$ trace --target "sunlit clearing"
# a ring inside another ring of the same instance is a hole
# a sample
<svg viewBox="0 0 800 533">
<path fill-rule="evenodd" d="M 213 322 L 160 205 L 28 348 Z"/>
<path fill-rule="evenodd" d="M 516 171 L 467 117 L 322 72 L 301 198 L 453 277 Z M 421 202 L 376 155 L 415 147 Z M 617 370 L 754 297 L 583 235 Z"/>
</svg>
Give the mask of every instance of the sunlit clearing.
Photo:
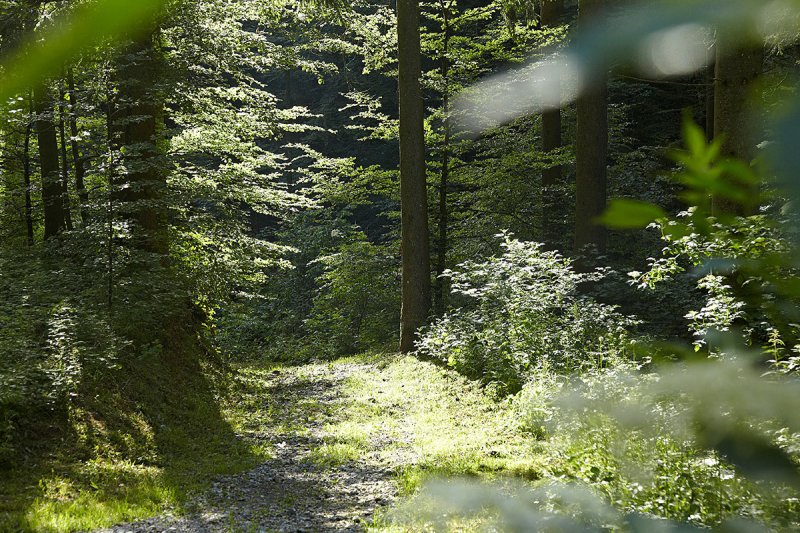
<svg viewBox="0 0 800 533">
<path fill-rule="evenodd" d="M 570 56 L 563 56 L 543 62 L 531 64 L 520 69 L 496 75 L 462 93 L 455 103 L 456 112 L 461 114 L 457 123 L 464 132 L 475 133 L 506 123 L 522 115 L 540 112 L 556 108 L 573 101 L 581 91 L 585 81 L 584 70 L 578 60 Z"/>
<path fill-rule="evenodd" d="M 691 73 L 709 64 L 713 57 L 712 51 L 713 35 L 709 29 L 697 24 L 686 24 L 655 33 L 644 39 L 640 46 L 637 63 L 640 70 L 650 75 L 657 76 L 671 76 Z"/>
</svg>

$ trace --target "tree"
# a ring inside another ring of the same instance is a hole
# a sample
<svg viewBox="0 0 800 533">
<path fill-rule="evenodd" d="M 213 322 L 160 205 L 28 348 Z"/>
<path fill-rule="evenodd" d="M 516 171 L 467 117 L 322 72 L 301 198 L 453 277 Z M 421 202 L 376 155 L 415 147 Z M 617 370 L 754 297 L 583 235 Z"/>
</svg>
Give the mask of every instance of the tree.
<svg viewBox="0 0 800 533">
<path fill-rule="evenodd" d="M 439 73 L 441 77 L 442 93 L 443 136 L 441 150 L 441 163 L 438 204 L 438 229 L 436 271 L 435 296 L 436 314 L 442 314 L 445 308 L 446 281 L 443 276 L 446 266 L 448 242 L 448 226 L 449 222 L 448 203 L 448 192 L 449 184 L 452 129 L 450 118 L 450 63 L 451 15 L 452 5 L 444 0 L 440 0 L 439 4 L 441 19 L 442 45 L 441 54 L 439 60 Z"/>
<path fill-rule="evenodd" d="M 159 137 L 163 129 L 163 102 L 157 86 L 161 75 L 160 48 L 156 30 L 152 31 L 131 44 L 121 58 L 117 72 L 119 89 L 112 126 L 118 143 L 124 148 L 123 162 L 126 170 L 117 192 L 123 215 L 134 223 L 132 235 L 134 247 L 165 256 L 168 251 L 163 207 L 160 200 L 166 187 L 166 160 L 160 146 Z"/>
<path fill-rule="evenodd" d="M 30 150 L 33 130 L 34 114 L 32 95 L 29 92 L 26 96 L 28 107 L 28 114 L 26 118 L 25 132 L 23 154 L 23 175 L 24 201 L 26 233 L 26 244 L 33 247 L 34 241 L 33 210 L 31 192 L 31 184 L 32 170 Z"/>
<path fill-rule="evenodd" d="M 543 218 L 542 222 L 543 234 L 543 240 L 548 244 L 552 245 L 556 238 L 553 222 L 558 215 L 551 195 L 547 193 L 556 187 L 561 180 L 562 174 L 561 164 L 554 164 L 542 170 L 543 206 Z M 542 117 L 541 135 L 542 139 L 542 149 L 545 153 L 550 154 L 561 147 L 562 143 L 561 122 L 561 109 L 559 107 L 543 112 Z M 564 7 L 563 0 L 544 0 L 541 10 L 541 21 L 544 26 L 553 26 L 557 24 L 562 14 Z M 554 89 L 560 88 L 560 80 L 556 80 L 553 85 Z"/>
<path fill-rule="evenodd" d="M 714 81 L 713 125 L 714 137 L 724 136 L 722 149 L 723 155 L 749 161 L 754 158 L 755 144 L 752 116 L 748 114 L 750 97 L 753 83 L 762 72 L 763 56 L 763 46 L 728 46 L 723 36 L 717 46 Z M 725 198 L 714 197 L 713 204 L 715 212 L 738 212 L 747 215 Z"/>
<path fill-rule="evenodd" d="M 75 186 L 79 200 L 81 221 L 85 225 L 88 221 L 88 206 L 89 198 L 84 179 L 85 175 L 84 157 L 82 156 L 78 141 L 77 112 L 77 96 L 73 69 L 70 68 L 67 73 L 67 86 L 69 101 L 69 119 L 70 141 L 75 177 Z"/>
<path fill-rule="evenodd" d="M 607 195 L 607 153 L 608 147 L 607 80 L 604 75 L 590 81 L 591 86 L 577 99 L 576 166 L 576 196 L 575 249 L 579 250 L 586 246 L 593 245 L 600 251 L 605 250 L 607 236 L 604 227 L 594 221 L 605 210 Z M 581 0 L 579 8 L 579 25 L 584 25 L 595 16 L 602 6 L 602 0 Z"/>
<path fill-rule="evenodd" d="M 34 90 L 34 107 L 36 114 L 36 127 L 38 140 L 42 187 L 42 198 L 44 213 L 44 239 L 50 238 L 60 233 L 65 227 L 65 219 L 63 189 L 62 182 L 59 173 L 59 155 L 55 125 L 53 119 L 53 104 L 49 89 L 46 85 L 39 85 Z"/>
<path fill-rule="evenodd" d="M 420 81 L 421 73 L 421 60 L 418 0 L 397 0 L 398 61 L 400 161 L 402 278 L 400 352 L 407 353 L 413 350 L 417 332 L 426 322 L 431 304 L 430 258 L 425 161 L 424 122 L 424 108 Z"/>
<path fill-rule="evenodd" d="M 65 223 L 66 229 L 71 231 L 73 227 L 70 204 L 69 183 L 69 161 L 67 151 L 65 105 L 65 98 L 66 94 L 62 87 L 60 90 L 60 96 L 58 108 L 59 112 L 58 131 L 60 152 L 61 168 L 61 182 L 63 199 Z"/>
</svg>

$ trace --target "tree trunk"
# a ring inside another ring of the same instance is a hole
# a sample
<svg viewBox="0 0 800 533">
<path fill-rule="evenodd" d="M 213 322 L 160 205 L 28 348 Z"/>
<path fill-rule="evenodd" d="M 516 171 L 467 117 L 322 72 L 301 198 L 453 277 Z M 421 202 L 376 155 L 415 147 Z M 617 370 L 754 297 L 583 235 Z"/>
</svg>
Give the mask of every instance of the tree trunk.
<svg viewBox="0 0 800 533">
<path fill-rule="evenodd" d="M 426 322 L 430 308 L 430 260 L 426 181 L 424 131 L 423 127 L 424 111 L 420 79 L 421 75 L 421 60 L 418 0 L 398 0 L 397 9 L 399 73 L 399 110 L 401 215 L 402 293 L 400 351 L 406 353 L 413 350 L 418 330 Z"/>
<path fill-rule="evenodd" d="M 442 9 L 442 29 L 444 33 L 442 55 L 440 63 L 440 73 L 443 85 L 443 124 L 444 134 L 441 157 L 441 167 L 439 189 L 437 258 L 434 292 L 435 310 L 437 315 L 443 314 L 445 309 L 448 290 L 446 279 L 442 276 L 446 268 L 448 241 L 448 230 L 449 218 L 447 197 L 449 184 L 451 128 L 449 117 L 450 109 L 450 92 L 449 84 L 450 68 L 449 51 L 450 33 L 449 6 L 443 0 L 440 4 Z"/>
<path fill-rule="evenodd" d="M 707 67 L 705 79 L 706 84 L 705 91 L 705 127 L 706 137 L 709 142 L 713 140 L 714 136 L 714 126 L 715 120 L 714 115 L 715 97 L 714 99 L 715 85 L 715 62 Z"/>
<path fill-rule="evenodd" d="M 80 205 L 80 213 L 82 224 L 85 226 L 88 222 L 89 217 L 88 212 L 88 192 L 85 186 L 84 180 L 85 176 L 84 159 L 81 155 L 78 143 L 77 112 L 77 98 L 73 71 L 70 69 L 67 74 L 68 92 L 70 105 L 69 124 L 71 139 L 70 143 L 75 174 L 75 186 Z"/>
<path fill-rule="evenodd" d="M 31 176 L 32 178 L 31 165 L 30 148 L 34 117 L 35 115 L 33 103 L 33 96 L 28 94 L 29 113 L 26 127 L 23 151 L 23 173 L 24 195 L 24 207 L 26 230 L 26 242 L 28 246 L 33 246 L 34 242 L 34 234 L 32 204 L 31 191 Z"/>
<path fill-rule="evenodd" d="M 724 45 L 724 40 L 717 45 L 717 53 L 715 69 L 714 102 L 714 137 L 724 136 L 722 151 L 723 155 L 740 159 L 749 162 L 754 158 L 755 142 L 753 115 L 749 111 L 753 109 L 749 104 L 753 83 L 762 72 L 763 60 L 763 48 L 753 47 L 733 49 Z M 745 215 L 744 208 L 726 198 L 714 197 L 712 201 L 714 212 L 725 213 L 733 213 Z"/>
<path fill-rule="evenodd" d="M 562 180 L 562 170 L 561 165 L 553 165 L 542 170 L 542 231 L 543 241 L 550 247 L 554 247 L 558 239 L 558 231 L 555 222 L 559 215 L 553 193 Z M 562 147 L 562 135 L 561 108 L 545 111 L 542 115 L 542 149 L 545 154 L 549 154 Z M 542 5 L 541 17 L 543 26 L 551 26 L 556 25 L 564 9 L 563 0 L 546 0 Z M 560 92 L 560 80 L 554 80 L 553 88 Z"/>
<path fill-rule="evenodd" d="M 115 190 L 116 186 L 115 174 L 116 170 L 115 157 L 119 147 L 115 138 L 116 134 L 115 121 L 116 105 L 112 90 L 107 85 L 106 90 L 106 126 L 108 158 L 106 168 L 108 187 L 108 192 L 106 210 L 106 238 L 107 284 L 107 304 L 109 312 L 113 313 L 114 291 L 115 284 L 114 273 L 114 223 L 115 207 L 114 202 L 116 194 Z"/>
<path fill-rule="evenodd" d="M 48 89 L 41 85 L 34 88 L 34 105 L 37 116 L 36 125 L 37 132 L 42 183 L 42 198 L 44 214 L 44 238 L 48 239 L 60 233 L 65 227 L 65 219 L 63 201 L 63 191 L 59 174 L 59 164 L 58 145 L 55 127 L 53 121 L 53 108 Z"/>
<path fill-rule="evenodd" d="M 595 219 L 605 210 L 607 195 L 607 159 L 608 137 L 607 94 L 607 78 L 602 78 L 592 80 L 592 85 L 577 99 L 576 166 L 576 199 L 575 244 L 576 251 L 592 244 L 599 252 L 605 251 L 607 236 L 605 228 L 595 223 Z M 600 0 L 582 0 L 580 4 L 579 25 L 585 24 L 598 10 L 601 5 Z"/>
<path fill-rule="evenodd" d="M 64 210 L 65 226 L 68 231 L 73 229 L 70 204 L 69 183 L 69 163 L 68 158 L 65 125 L 65 102 L 63 97 L 66 92 L 62 91 L 62 97 L 59 106 L 59 134 L 60 146 L 61 168 L 62 169 L 61 180 Z"/>
<path fill-rule="evenodd" d="M 126 172 L 121 178 L 125 184 L 117 189 L 118 211 L 132 222 L 133 246 L 142 250 L 166 256 L 168 249 L 165 224 L 165 214 L 161 200 L 166 187 L 165 160 L 159 145 L 162 131 L 163 103 L 155 87 L 159 76 L 161 64 L 155 34 L 151 35 L 133 44 L 122 57 L 118 72 L 119 89 L 120 95 L 114 128 L 118 131 L 118 140 L 125 147 L 123 161 Z"/>
</svg>

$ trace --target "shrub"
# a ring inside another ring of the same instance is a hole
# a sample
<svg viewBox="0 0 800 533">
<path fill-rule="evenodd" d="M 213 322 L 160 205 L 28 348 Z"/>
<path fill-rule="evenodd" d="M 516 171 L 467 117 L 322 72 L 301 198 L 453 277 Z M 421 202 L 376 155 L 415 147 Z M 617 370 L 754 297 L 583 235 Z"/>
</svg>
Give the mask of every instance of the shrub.
<svg viewBox="0 0 800 533">
<path fill-rule="evenodd" d="M 552 251 L 544 251 L 541 244 L 516 240 L 505 234 L 501 234 L 503 254 L 480 262 L 465 261 L 457 270 L 444 273 L 450 278 L 453 294 L 466 300 L 464 306 L 453 311 L 433 323 L 423 335 L 418 345 L 422 354 L 445 362 L 466 375 L 497 385 L 502 393 L 518 391 L 535 369 L 549 369 L 566 372 L 605 367 L 624 356 L 631 342 L 630 332 L 636 321 L 620 314 L 615 307 L 599 303 L 581 293 L 580 285 L 598 281 L 600 274 L 575 272 L 571 261 Z"/>
<path fill-rule="evenodd" d="M 318 339 L 318 343 L 330 356 L 354 353 L 378 346 L 396 337 L 397 325 L 399 321 L 399 268 L 397 257 L 384 247 L 360 240 L 343 246 L 335 253 L 321 257 L 316 261 L 324 265 L 324 270 L 317 280 L 320 286 L 309 317 L 305 322 L 310 337 Z"/>
</svg>

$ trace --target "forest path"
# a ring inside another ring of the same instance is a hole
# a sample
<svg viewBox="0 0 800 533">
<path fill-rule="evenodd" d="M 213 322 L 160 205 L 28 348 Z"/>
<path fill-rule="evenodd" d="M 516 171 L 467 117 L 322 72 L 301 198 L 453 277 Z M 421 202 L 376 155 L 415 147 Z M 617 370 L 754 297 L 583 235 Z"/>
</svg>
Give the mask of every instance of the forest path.
<svg viewBox="0 0 800 533">
<path fill-rule="evenodd" d="M 214 479 L 210 489 L 194 498 L 179 511 L 103 530 L 109 532 L 193 531 L 257 531 L 272 532 L 381 530 L 385 521 L 386 511 L 398 496 L 414 491 L 429 475 L 471 474 L 530 470 L 523 444 L 509 422 L 512 417 L 508 405 L 492 401 L 473 384 L 445 370 L 409 357 L 385 355 L 344 359 L 329 363 L 316 363 L 291 367 L 242 367 L 239 372 L 242 388 L 236 403 L 243 410 L 234 429 L 247 443 L 267 449 L 271 458 L 246 473 Z"/>
</svg>

